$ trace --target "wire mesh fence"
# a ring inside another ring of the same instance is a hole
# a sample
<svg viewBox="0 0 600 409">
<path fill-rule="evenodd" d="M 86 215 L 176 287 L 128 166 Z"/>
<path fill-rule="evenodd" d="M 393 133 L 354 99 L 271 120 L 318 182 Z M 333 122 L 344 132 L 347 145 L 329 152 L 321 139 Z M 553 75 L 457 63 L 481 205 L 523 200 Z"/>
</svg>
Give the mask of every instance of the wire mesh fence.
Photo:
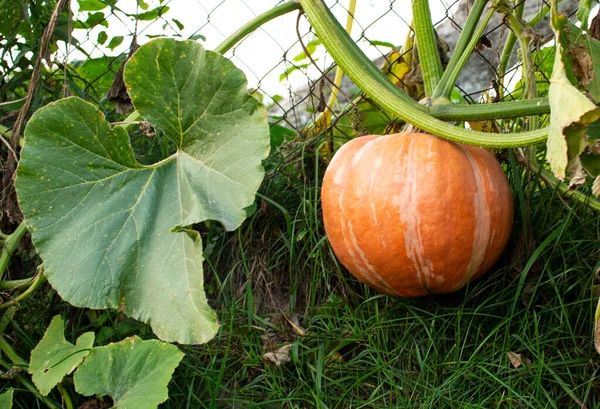
<svg viewBox="0 0 600 409">
<path fill-rule="evenodd" d="M 37 101 L 37 107 L 66 93 L 77 95 L 97 103 L 109 114 L 116 108 L 106 97 L 119 70 L 134 47 L 160 36 L 183 38 L 201 42 L 207 49 L 213 49 L 246 22 L 284 1 L 214 0 L 73 0 L 63 14 L 55 35 L 55 45 L 45 59 L 45 89 L 54 91 Z M 318 116 L 331 92 L 336 64 L 321 44 L 307 20 L 300 12 L 293 12 L 267 23 L 225 53 L 248 77 L 249 85 L 268 107 L 272 122 L 300 132 Z M 334 14 L 341 22 L 351 19 L 353 24 L 351 35 L 362 50 L 380 67 L 394 77 L 398 87 L 413 87 L 414 98 L 418 100 L 418 75 L 398 75 L 398 65 L 409 60 L 412 14 L 407 0 L 361 1 L 354 13 L 350 13 L 347 0 L 326 1 Z M 503 74 L 498 72 L 498 65 L 509 30 L 500 15 L 496 14 L 489 24 L 456 88 L 456 99 L 473 102 L 481 98 L 511 98 L 510 91 L 518 93 L 519 65 L 516 52 L 512 57 L 509 71 Z M 4 10 L 2 44 L 4 48 L 0 71 L 1 97 L 4 103 L 27 95 L 26 82 L 14 83 L 19 76 L 26 78 L 32 68 L 33 50 L 28 50 L 18 39 L 13 43 L 7 34 L 23 15 Z M 432 17 L 439 39 L 443 59 L 450 55 L 474 0 L 431 0 Z M 359 107 L 362 92 L 345 77 L 341 82 L 338 100 L 332 108 L 336 114 L 362 111 L 377 112 L 373 120 L 388 124 L 394 120 L 374 106 Z M 531 27 L 535 40 L 533 46 L 541 49 L 553 36 L 546 17 Z M 529 0 L 524 3 L 524 21 L 533 20 L 548 4 L 543 0 Z M 355 117 L 335 129 L 342 133 L 361 126 Z M 573 15 L 578 2 L 570 0 L 561 2 L 561 10 Z M 19 105 L 1 107 L 4 125 L 10 122 L 10 111 Z M 503 95 L 498 95 L 498 83 L 513 84 Z M 46 2 L 50 11 L 54 2 Z M 544 64 L 544 59 L 538 59 L 536 64 Z M 35 10 L 29 6 L 32 18 Z M 332 124 L 339 124 L 340 116 Z M 34 16 L 43 20 L 44 15 Z"/>
</svg>

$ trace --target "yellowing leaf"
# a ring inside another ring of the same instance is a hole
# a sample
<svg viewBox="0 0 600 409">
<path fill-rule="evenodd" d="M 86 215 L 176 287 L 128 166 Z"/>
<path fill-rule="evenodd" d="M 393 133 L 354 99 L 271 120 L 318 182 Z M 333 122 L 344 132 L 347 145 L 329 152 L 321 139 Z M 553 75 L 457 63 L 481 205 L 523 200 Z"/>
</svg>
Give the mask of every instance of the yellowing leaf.
<svg viewBox="0 0 600 409">
<path fill-rule="evenodd" d="M 549 100 L 551 109 L 549 133 L 547 143 L 547 158 L 553 172 L 557 178 L 564 180 L 569 160 L 582 152 L 585 146 L 586 129 L 589 124 L 600 117 L 600 109 L 574 86 L 569 81 L 562 57 L 563 51 L 563 46 L 560 41 L 557 41 L 555 61 L 549 88 Z M 556 38 L 560 37 L 560 31 L 556 31 Z"/>
</svg>

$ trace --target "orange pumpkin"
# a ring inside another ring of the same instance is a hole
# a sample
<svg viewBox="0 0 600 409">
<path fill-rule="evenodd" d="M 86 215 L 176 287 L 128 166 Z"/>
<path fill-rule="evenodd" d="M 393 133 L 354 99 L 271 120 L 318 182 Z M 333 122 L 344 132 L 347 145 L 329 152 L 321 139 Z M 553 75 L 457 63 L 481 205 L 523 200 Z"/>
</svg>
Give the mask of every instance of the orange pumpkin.
<svg viewBox="0 0 600 409">
<path fill-rule="evenodd" d="M 361 281 L 387 294 L 406 297 L 412 297 L 433 293 L 447 293 L 460 289 L 469 282 L 482 276 L 500 256 L 509 238 L 513 217 L 513 202 L 507 179 L 500 165 L 490 153 L 481 148 L 458 144 L 426 134 L 401 133 L 383 136 L 363 136 L 348 142 L 337 151 L 325 173 L 321 194 L 325 230 L 334 252 L 342 264 Z"/>
</svg>

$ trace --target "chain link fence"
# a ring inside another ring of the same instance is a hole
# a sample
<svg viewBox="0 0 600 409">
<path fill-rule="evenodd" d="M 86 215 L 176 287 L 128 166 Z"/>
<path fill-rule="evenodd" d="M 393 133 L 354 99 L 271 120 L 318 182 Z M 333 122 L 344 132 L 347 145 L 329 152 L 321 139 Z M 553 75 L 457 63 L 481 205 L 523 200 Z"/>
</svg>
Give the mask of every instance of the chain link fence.
<svg viewBox="0 0 600 409">
<path fill-rule="evenodd" d="M 156 37 L 165 36 L 189 39 L 201 42 L 207 49 L 213 49 L 242 25 L 258 15 L 285 1 L 279 0 L 252 1 L 248 0 L 72 0 L 54 36 L 66 42 L 56 42 L 46 60 L 45 87 L 63 83 L 53 94 L 38 102 L 37 107 L 68 92 L 98 103 L 108 114 L 115 109 L 105 97 L 135 42 L 140 45 Z M 245 38 L 226 54 L 247 75 L 250 86 L 269 108 L 272 121 L 299 133 L 316 118 L 331 93 L 335 63 L 320 43 L 305 17 L 298 12 L 292 12 L 266 24 Z M 378 65 L 396 76 L 394 65 L 402 61 L 403 54 L 412 51 L 403 47 L 410 35 L 412 14 L 409 0 L 375 1 L 361 1 L 351 17 L 353 21 L 352 36 L 363 51 Z M 509 29 L 498 14 L 489 24 L 483 37 L 457 85 L 456 99 L 473 102 L 481 98 L 498 99 L 497 85 L 502 79 L 496 70 Z M 443 53 L 450 54 L 474 0 L 430 0 L 432 15 Z M 25 85 L 8 89 L 15 76 L 27 74 L 27 70 L 6 69 L 10 65 L 18 67 L 22 58 L 29 58 L 27 50 L 22 47 L 3 52 L 4 69 L 0 74 L 4 91 L 0 93 L 3 102 L 27 95 Z M 337 103 L 332 108 L 337 113 L 352 112 L 347 108 L 350 103 L 355 113 L 361 100 L 360 90 L 344 77 Z M 532 28 L 535 37 L 534 46 L 540 48 L 552 38 L 547 18 Z M 503 81 L 514 86 L 508 90 L 515 92 L 515 85 L 521 77 L 516 51 Z M 338 19 L 343 22 L 348 18 L 348 0 L 326 1 Z M 545 0 L 526 0 L 524 20 L 530 20 L 548 4 Z M 576 0 L 564 0 L 561 4 L 562 10 L 573 15 L 576 10 Z M 392 119 L 372 105 L 367 110 L 378 112 L 375 121 L 388 124 Z M 342 134 L 358 127 L 355 117 L 350 122 L 335 128 Z M 10 121 L 10 106 L 2 106 L 3 124 Z M 402 84 L 408 77 L 396 77 L 399 86 L 412 84 Z M 11 46 L 3 37 L 0 42 L 5 47 Z M 545 64 L 544 59 L 537 59 L 536 64 Z M 510 94 L 503 93 L 502 98 L 511 98 Z"/>
</svg>

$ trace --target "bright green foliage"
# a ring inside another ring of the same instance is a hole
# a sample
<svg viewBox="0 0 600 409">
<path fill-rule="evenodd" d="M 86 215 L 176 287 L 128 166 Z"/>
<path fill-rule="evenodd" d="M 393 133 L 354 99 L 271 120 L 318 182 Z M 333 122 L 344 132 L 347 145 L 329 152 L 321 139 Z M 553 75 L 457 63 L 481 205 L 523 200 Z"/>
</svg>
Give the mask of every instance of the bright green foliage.
<svg viewBox="0 0 600 409">
<path fill-rule="evenodd" d="M 163 340 L 191 344 L 206 342 L 214 336 L 218 327 L 215 314 L 207 304 L 203 286 L 201 237 L 190 226 L 205 220 L 218 220 L 229 230 L 237 228 L 246 217 L 245 208 L 251 205 L 264 174 L 261 161 L 269 152 L 269 131 L 264 107 L 248 94 L 246 78 L 230 61 L 216 53 L 205 51 L 197 42 L 157 39 L 141 47 L 126 65 L 125 78 L 133 103 L 143 117 L 161 130 L 179 148 L 174 155 L 152 166 L 142 166 L 135 160 L 127 134 L 122 127 L 111 128 L 95 107 L 76 98 L 63 99 L 37 111 L 28 124 L 16 184 L 21 208 L 37 249 L 44 262 L 46 277 L 65 300 L 76 306 L 91 308 L 114 308 L 151 325 L 154 332 Z"/>
<path fill-rule="evenodd" d="M 0 409 L 11 409 L 12 407 L 13 400 L 14 390 L 11 389 L 6 392 L 0 394 Z"/>
<path fill-rule="evenodd" d="M 110 395 L 114 401 L 114 409 L 148 409 L 155 408 L 168 398 L 167 386 L 175 369 L 184 355 L 176 346 L 155 340 L 145 341 L 135 336 L 103 347 L 97 347 L 92 350 L 86 360 L 75 373 L 74 378 L 76 391 L 84 396 L 96 395 Z"/>
<path fill-rule="evenodd" d="M 586 88 L 589 92 L 591 96 L 597 103 L 600 102 L 600 41 L 597 40 L 588 35 L 584 35 L 582 41 L 590 58 L 591 56 L 593 70 L 595 75 L 590 83 L 586 85 Z"/>
<path fill-rule="evenodd" d="M 588 25 L 588 21 L 589 15 L 593 6 L 594 6 L 594 1 L 592 0 L 579 0 L 579 5 L 577 13 L 577 17 L 581 23 L 583 28 L 587 29 Z"/>
<path fill-rule="evenodd" d="M 32 380 L 42 395 L 46 396 L 64 377 L 72 372 L 82 361 L 88 354 L 93 345 L 94 339 L 94 332 L 86 332 L 79 337 L 74 345 L 65 340 L 64 333 L 64 324 L 62 318 L 57 314 L 53 319 L 42 339 L 31 353 L 31 358 L 29 366 L 29 372 L 32 376 Z"/>
<path fill-rule="evenodd" d="M 102 1 L 98 0 L 78 0 L 79 8 L 79 12 L 86 11 L 97 11 L 102 10 L 108 6 L 107 2 Z"/>
</svg>

